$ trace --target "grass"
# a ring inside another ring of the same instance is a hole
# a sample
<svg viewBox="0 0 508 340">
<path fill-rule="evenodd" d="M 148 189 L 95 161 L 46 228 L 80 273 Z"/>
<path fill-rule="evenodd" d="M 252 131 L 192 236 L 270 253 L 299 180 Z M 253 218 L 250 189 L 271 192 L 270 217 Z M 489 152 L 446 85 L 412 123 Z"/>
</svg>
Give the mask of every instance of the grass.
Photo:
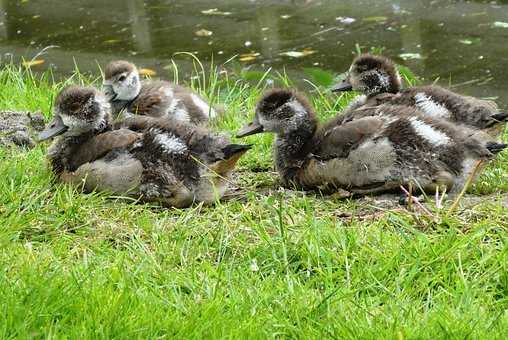
<svg viewBox="0 0 508 340">
<path fill-rule="evenodd" d="M 431 338 L 456 339 L 473 338 L 504 339 L 508 328 L 508 211 L 506 207 L 508 156 L 506 151 L 490 166 L 468 195 L 483 194 L 476 204 L 463 202 L 454 213 L 430 205 L 433 217 L 411 210 L 378 208 L 375 199 L 346 200 L 278 189 L 276 178 L 271 171 L 271 135 L 250 138 L 256 147 L 242 159 L 238 172 L 238 182 L 246 196 L 218 203 L 213 208 L 197 205 L 185 210 L 169 209 L 134 204 L 97 193 L 85 195 L 66 185 L 54 184 L 45 162 L 46 144 L 32 149 L 0 148 L 0 319 L 0 338 L 267 338 Z M 291 84 L 287 77 L 273 71 L 248 82 L 240 77 L 213 69 L 203 73 L 196 61 L 197 77 L 193 77 L 190 86 L 199 87 L 212 102 L 225 104 L 225 114 L 215 123 L 218 130 L 235 131 L 250 117 L 257 98 L 268 83 Z M 50 112 L 52 99 L 64 83 L 54 81 L 51 74 L 36 75 L 9 64 L 0 71 L 0 108 Z M 323 119 L 336 113 L 350 98 L 333 96 L 316 86 L 310 96 Z M 90 82 L 88 78 L 77 73 L 66 82 Z"/>
</svg>

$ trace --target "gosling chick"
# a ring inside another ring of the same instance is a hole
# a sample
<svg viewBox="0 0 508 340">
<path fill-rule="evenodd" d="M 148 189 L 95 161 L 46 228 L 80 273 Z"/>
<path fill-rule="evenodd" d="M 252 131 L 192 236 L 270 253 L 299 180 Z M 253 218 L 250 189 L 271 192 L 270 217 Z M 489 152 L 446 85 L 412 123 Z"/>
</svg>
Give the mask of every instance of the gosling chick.
<svg viewBox="0 0 508 340">
<path fill-rule="evenodd" d="M 303 189 L 344 189 L 357 194 L 375 193 L 396 190 L 402 185 L 416 184 L 426 191 L 432 192 L 438 187 L 444 187 L 455 192 L 459 191 L 474 170 L 477 161 L 490 159 L 508 145 L 481 141 L 474 136 L 476 131 L 464 127 L 459 129 L 449 123 L 426 116 L 416 109 L 405 106 L 383 105 L 373 108 L 372 115 L 354 120 L 343 124 L 336 118 L 319 128 L 315 114 L 305 97 L 295 92 L 282 89 L 274 89 L 263 96 L 257 105 L 254 120 L 238 132 L 237 137 L 243 137 L 262 132 L 275 133 L 274 154 L 276 168 L 285 186 L 295 185 Z"/>
<path fill-rule="evenodd" d="M 413 87 L 402 90 L 401 78 L 393 61 L 384 57 L 364 54 L 354 60 L 344 81 L 331 89 L 336 92 L 353 90 L 361 92 L 362 96 L 358 97 L 345 112 L 343 122 L 366 115 L 354 110 L 365 106 L 367 112 L 372 112 L 368 107 L 383 104 L 403 105 L 415 107 L 430 117 L 447 119 L 452 122 L 479 129 L 484 130 L 495 138 L 499 138 L 504 129 L 505 124 L 508 117 L 508 113 L 500 112 L 495 102 L 458 94 L 439 86 L 433 85 Z M 352 112 L 355 111 L 354 118 Z"/>
<path fill-rule="evenodd" d="M 91 88 L 72 86 L 61 91 L 55 101 L 55 118 L 40 135 L 40 140 L 57 137 L 48 151 L 48 155 L 53 171 L 61 181 L 79 185 L 86 191 L 99 190 L 132 197 L 145 202 L 156 202 L 166 206 L 185 207 L 195 202 L 212 203 L 223 196 L 230 182 L 229 178 L 239 158 L 249 149 L 250 145 L 231 144 L 227 136 L 214 134 L 203 128 L 197 128 L 193 125 L 161 118 L 139 117 L 145 126 L 136 131 L 125 128 L 110 130 L 109 104 L 100 93 Z"/>
<path fill-rule="evenodd" d="M 149 81 L 141 82 L 138 70 L 134 64 L 126 61 L 119 60 L 110 62 L 105 68 L 104 91 L 108 97 L 112 106 L 115 117 L 121 112 L 126 116 L 133 114 L 145 115 L 153 117 L 157 117 L 168 116 L 177 121 L 198 125 L 205 124 L 212 118 L 216 117 L 216 111 L 210 106 L 200 96 L 189 89 L 166 81 Z"/>
</svg>

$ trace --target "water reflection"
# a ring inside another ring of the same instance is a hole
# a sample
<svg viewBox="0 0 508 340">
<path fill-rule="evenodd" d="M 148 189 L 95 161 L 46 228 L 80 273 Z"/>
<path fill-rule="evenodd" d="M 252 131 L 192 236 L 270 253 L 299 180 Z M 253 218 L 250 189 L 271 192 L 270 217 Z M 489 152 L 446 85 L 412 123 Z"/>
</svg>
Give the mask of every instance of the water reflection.
<svg viewBox="0 0 508 340">
<path fill-rule="evenodd" d="M 234 0 L 213 1 L 195 0 L 129 0 L 53 1 L 49 0 L 27 1 L 0 0 L 0 52 L 3 60 L 8 60 L 12 54 L 15 59 L 30 58 L 49 44 L 59 46 L 48 51 L 40 68 L 54 66 L 60 74 L 66 74 L 74 70 L 74 58 L 82 71 L 97 71 L 97 65 L 116 58 L 127 58 L 143 66 L 163 71 L 177 51 L 196 52 L 202 60 L 222 62 L 237 54 L 247 54 L 252 57 L 243 59 L 242 66 L 261 69 L 271 66 L 297 73 L 301 68 L 313 66 L 336 71 L 345 70 L 350 63 L 357 44 L 365 50 L 372 46 L 385 48 L 384 53 L 411 67 L 414 71 L 429 80 L 439 78 L 441 83 L 454 83 L 460 91 L 484 97 L 499 97 L 500 102 L 508 104 L 504 95 L 508 90 L 506 79 L 508 75 L 508 6 L 505 1 L 486 1 L 406 0 L 390 1 L 368 0 L 343 1 L 327 0 L 260 1 Z M 315 52 L 299 58 L 293 53 L 305 50 Z M 195 34 L 199 31 L 212 33 Z"/>
</svg>

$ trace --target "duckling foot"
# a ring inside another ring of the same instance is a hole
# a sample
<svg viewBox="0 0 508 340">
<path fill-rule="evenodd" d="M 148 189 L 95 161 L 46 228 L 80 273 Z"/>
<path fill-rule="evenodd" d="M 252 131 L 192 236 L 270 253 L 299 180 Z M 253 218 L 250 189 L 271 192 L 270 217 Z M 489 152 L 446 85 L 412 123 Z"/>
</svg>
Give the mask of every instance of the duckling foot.
<svg viewBox="0 0 508 340">
<path fill-rule="evenodd" d="M 401 194 L 399 197 L 399 204 L 403 206 L 417 205 L 420 204 L 425 201 L 425 197 L 424 195 L 414 196 L 409 196 L 405 193 L 401 193 Z"/>
</svg>

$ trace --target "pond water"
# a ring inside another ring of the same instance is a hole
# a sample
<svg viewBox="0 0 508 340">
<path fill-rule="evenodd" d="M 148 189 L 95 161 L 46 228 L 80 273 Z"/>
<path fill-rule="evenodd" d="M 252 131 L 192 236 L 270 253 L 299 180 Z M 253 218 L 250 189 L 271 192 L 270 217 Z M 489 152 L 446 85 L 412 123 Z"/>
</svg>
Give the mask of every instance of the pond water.
<svg viewBox="0 0 508 340">
<path fill-rule="evenodd" d="M 508 106 L 508 1 L 401 0 L 397 1 L 369 0 L 340 1 L 332 0 L 218 0 L 214 1 L 192 0 L 108 0 L 79 1 L 75 0 L 0 0 L 0 53 L 2 61 L 30 59 L 45 47 L 50 46 L 40 57 L 45 62 L 32 67 L 35 71 L 51 67 L 60 75 L 71 74 L 76 62 L 81 71 L 99 72 L 97 66 L 118 58 L 132 60 L 140 66 L 156 70 L 163 78 L 172 58 L 179 64 L 190 65 L 189 57 L 173 54 L 181 51 L 194 52 L 202 61 L 221 63 L 236 55 L 238 64 L 245 68 L 264 70 L 270 67 L 288 72 L 298 77 L 304 67 L 315 67 L 340 73 L 348 68 L 358 46 L 365 52 L 372 47 L 383 48 L 384 54 L 409 67 L 428 82 L 438 79 L 441 84 L 452 84 L 457 91 L 478 96 L 497 98 L 502 106 Z"/>
</svg>

